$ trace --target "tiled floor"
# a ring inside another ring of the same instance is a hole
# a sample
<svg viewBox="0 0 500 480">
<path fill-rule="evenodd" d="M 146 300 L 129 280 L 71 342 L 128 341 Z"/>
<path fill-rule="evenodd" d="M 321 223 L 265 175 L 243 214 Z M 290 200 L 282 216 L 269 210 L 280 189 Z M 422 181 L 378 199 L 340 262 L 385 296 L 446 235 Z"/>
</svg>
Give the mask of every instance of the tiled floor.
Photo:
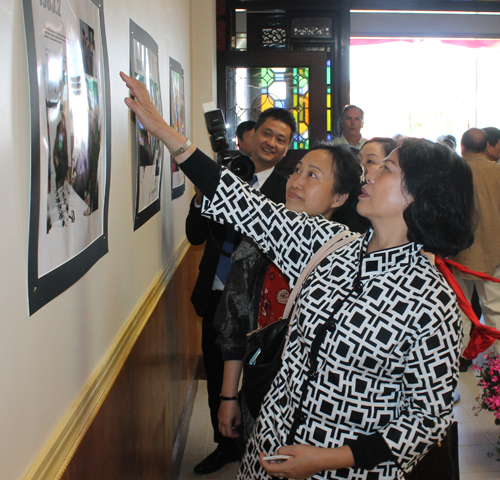
<svg viewBox="0 0 500 480">
<path fill-rule="evenodd" d="M 179 480 L 199 480 L 203 479 L 218 480 L 231 480 L 235 478 L 239 467 L 239 462 L 229 464 L 219 471 L 212 474 L 203 476 L 197 475 L 193 472 L 193 467 L 202 460 L 216 448 L 216 444 L 213 441 L 213 432 L 211 424 L 207 398 L 206 380 L 200 380 L 198 383 L 198 388 L 191 418 L 189 429 L 187 442 L 184 453 L 180 472 L 179 476 Z"/>
<path fill-rule="evenodd" d="M 500 480 L 500 462 L 488 457 L 488 452 L 494 452 L 493 445 L 499 440 L 500 432 L 500 426 L 494 426 L 494 415 L 484 410 L 476 417 L 472 409 L 479 391 L 474 373 L 470 367 L 468 373 L 461 373 L 458 389 L 461 396 L 460 402 L 455 408 L 455 418 L 459 424 L 459 440 L 460 474 L 461 480 Z M 227 480 L 235 478 L 238 468 L 238 462 L 227 465 L 221 470 L 211 475 L 201 476 L 193 474 L 193 467 L 215 449 L 215 445 L 212 440 L 212 433 L 207 402 L 206 381 L 199 381 L 198 390 L 191 419 L 187 443 L 182 463 L 179 480 L 189 480 L 205 478 L 212 480 Z"/>
</svg>

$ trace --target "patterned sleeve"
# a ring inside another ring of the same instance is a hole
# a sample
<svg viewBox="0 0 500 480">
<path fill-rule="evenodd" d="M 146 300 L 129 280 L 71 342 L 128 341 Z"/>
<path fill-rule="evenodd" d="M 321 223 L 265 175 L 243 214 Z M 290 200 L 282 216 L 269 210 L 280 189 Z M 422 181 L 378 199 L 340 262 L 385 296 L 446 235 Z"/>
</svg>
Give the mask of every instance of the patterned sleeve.
<svg viewBox="0 0 500 480">
<path fill-rule="evenodd" d="M 461 320 L 454 294 L 447 288 L 436 284 L 436 294 L 429 294 L 429 298 L 422 298 L 421 303 L 434 303 L 434 308 L 430 310 L 423 308 L 423 313 L 416 317 L 415 329 L 418 333 L 408 350 L 405 370 L 403 376 L 403 385 L 400 415 L 384 427 L 380 432 L 394 456 L 396 462 L 405 472 L 410 471 L 431 446 L 442 440 L 453 419 L 453 392 L 458 380 L 458 361 L 463 334 Z"/>
<path fill-rule="evenodd" d="M 347 228 L 343 225 L 331 222 L 321 216 L 315 217 L 309 217 L 304 213 L 299 214 L 286 209 L 283 205 L 276 204 L 232 174 L 227 169 L 223 169 L 218 187 L 212 200 L 204 197 L 203 214 L 208 217 L 220 223 L 234 224 L 235 229 L 251 237 L 289 279 L 292 288 L 310 258 L 326 241 L 340 231 Z"/>
<path fill-rule="evenodd" d="M 258 306 L 254 298 L 257 287 L 259 272 L 262 268 L 267 269 L 268 261 L 255 244 L 248 239 L 243 240 L 232 255 L 232 265 L 222 295 L 217 308 L 214 320 L 214 328 L 219 332 L 216 343 L 222 351 L 224 360 L 242 360 L 244 356 L 246 347 L 246 334 L 257 328 Z"/>
</svg>

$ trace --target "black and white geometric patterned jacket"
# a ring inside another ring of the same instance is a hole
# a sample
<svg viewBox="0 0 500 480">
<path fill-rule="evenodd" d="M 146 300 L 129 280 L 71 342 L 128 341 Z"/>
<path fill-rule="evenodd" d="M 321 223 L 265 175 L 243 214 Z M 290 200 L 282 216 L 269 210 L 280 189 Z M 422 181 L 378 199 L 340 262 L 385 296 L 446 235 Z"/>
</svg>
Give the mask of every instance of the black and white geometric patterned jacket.
<svg viewBox="0 0 500 480">
<path fill-rule="evenodd" d="M 272 453 L 285 444 L 295 416 L 300 419 L 293 442 L 332 448 L 369 438 L 373 434 L 384 440 L 393 460 L 383 462 L 370 469 L 354 468 L 323 472 L 312 477 L 319 479 L 401 479 L 404 471 L 409 471 L 428 448 L 441 439 L 452 420 L 452 399 L 458 376 L 458 360 L 462 337 L 462 325 L 454 293 L 421 250 L 421 245 L 413 243 L 367 254 L 366 250 L 372 230 L 362 237 L 334 252 L 313 271 L 299 294 L 297 314 L 282 366 L 263 404 L 261 413 L 247 447 L 238 478 L 242 480 L 270 478 L 260 465 L 258 452 Z M 289 279 L 292 288 L 309 259 L 330 238 L 345 226 L 321 218 L 295 213 L 273 203 L 223 169 L 217 189 L 212 199 L 205 198 L 203 214 L 218 221 L 234 224 L 238 230 L 253 238 Z M 329 320 L 333 304 L 352 289 L 357 276 L 361 281 L 361 293 L 349 296 L 334 318 L 334 328 L 329 329 L 319 351 L 317 372 L 307 383 L 310 349 L 317 327 Z M 296 412 L 303 395 L 301 412 Z"/>
</svg>

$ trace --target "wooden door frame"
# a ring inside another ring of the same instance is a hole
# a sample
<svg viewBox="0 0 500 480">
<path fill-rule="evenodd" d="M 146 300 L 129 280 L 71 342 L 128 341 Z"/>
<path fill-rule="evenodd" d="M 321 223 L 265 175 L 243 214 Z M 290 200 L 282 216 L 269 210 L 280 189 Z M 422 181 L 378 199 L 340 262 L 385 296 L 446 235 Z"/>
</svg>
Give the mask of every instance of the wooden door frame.
<svg viewBox="0 0 500 480">
<path fill-rule="evenodd" d="M 225 67 L 245 67 L 249 68 L 268 67 L 309 67 L 309 107 L 310 111 L 309 118 L 309 136 L 310 144 L 319 139 L 326 139 L 326 78 L 326 52 L 297 52 L 275 51 L 267 50 L 264 56 L 261 51 L 232 51 L 218 52 L 217 59 L 217 89 L 218 107 L 225 111 L 226 107 L 225 84 Z M 297 163 L 308 150 L 304 149 L 289 149 L 288 153 L 278 166 L 279 170 L 286 175 L 290 174 Z M 310 115 L 313 110 L 321 114 Z"/>
<path fill-rule="evenodd" d="M 326 139 L 326 81 L 326 52 L 298 52 L 274 51 L 268 50 L 264 55 L 259 51 L 229 52 L 218 52 L 217 59 L 217 89 L 218 107 L 225 111 L 227 107 L 225 92 L 225 67 L 257 68 L 262 67 L 309 67 L 309 110 L 321 113 L 309 116 L 309 138 L 311 142 L 317 139 Z M 320 116 L 323 109 L 325 116 Z"/>
</svg>

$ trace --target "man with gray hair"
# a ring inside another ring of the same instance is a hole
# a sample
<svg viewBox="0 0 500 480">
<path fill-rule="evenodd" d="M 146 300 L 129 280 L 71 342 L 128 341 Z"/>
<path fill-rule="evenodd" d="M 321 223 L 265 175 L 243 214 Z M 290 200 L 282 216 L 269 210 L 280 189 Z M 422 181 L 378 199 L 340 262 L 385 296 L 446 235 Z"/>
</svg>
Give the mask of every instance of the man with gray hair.
<svg viewBox="0 0 500 480">
<path fill-rule="evenodd" d="M 366 141 L 361 135 L 361 131 L 364 121 L 364 113 L 362 109 L 354 105 L 347 105 L 344 109 L 341 116 L 341 127 L 342 135 L 338 138 L 331 141 L 332 145 L 343 145 L 341 144 L 355 146 L 359 151 Z"/>
<path fill-rule="evenodd" d="M 493 277 L 500 279 L 500 166 L 489 158 L 486 151 L 488 144 L 487 135 L 484 130 L 477 128 L 471 128 L 464 133 L 461 140 L 462 155 L 472 169 L 474 186 L 475 202 L 477 213 L 477 227 L 474 244 L 469 248 L 461 252 L 452 259 L 473 271 L 478 271 Z M 481 280 L 476 277 L 454 270 L 454 274 L 466 297 L 470 300 L 475 285 L 480 300 L 485 325 L 500 330 L 500 284 L 491 281 Z M 461 371 L 466 371 L 465 358 L 461 363 Z M 499 352 L 499 341 L 494 345 Z"/>
</svg>

